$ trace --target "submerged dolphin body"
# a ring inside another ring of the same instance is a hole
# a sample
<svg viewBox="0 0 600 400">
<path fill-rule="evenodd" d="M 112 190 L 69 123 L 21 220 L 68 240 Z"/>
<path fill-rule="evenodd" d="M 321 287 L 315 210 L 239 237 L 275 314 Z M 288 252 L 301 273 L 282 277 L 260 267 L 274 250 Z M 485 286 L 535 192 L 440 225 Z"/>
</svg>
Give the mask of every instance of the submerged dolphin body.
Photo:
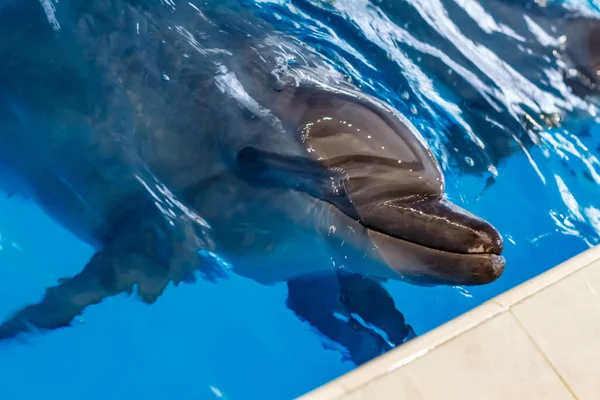
<svg viewBox="0 0 600 400">
<path fill-rule="evenodd" d="M 575 22 L 568 25 L 566 31 L 566 37 L 568 60 L 571 67 L 580 73 L 576 74 L 577 81 L 574 81 L 573 76 L 567 73 L 567 79 L 574 91 L 580 95 L 585 96 L 589 94 L 596 96 L 600 95 L 600 19 L 581 18 Z"/>
<path fill-rule="evenodd" d="M 0 14 L 0 27 L 20 36 L 20 42 L 2 42 L 0 51 L 8 61 L 1 64 L 0 121 L 0 165 L 22 178 L 18 193 L 31 198 L 58 222 L 98 250 L 80 273 L 48 289 L 40 302 L 23 308 L 0 325 L 0 340 L 33 330 L 64 327 L 87 307 L 114 295 L 136 291 L 144 302 L 154 303 L 170 282 L 192 281 L 197 271 L 212 280 L 223 271 L 202 254 L 218 254 L 230 263 L 234 272 L 266 285 L 334 271 L 329 259 L 347 271 L 379 279 L 401 279 L 420 284 L 478 285 L 494 281 L 504 271 L 501 236 L 489 223 L 443 199 L 443 178 L 439 165 L 412 124 L 389 106 L 352 88 L 319 61 L 311 51 L 290 39 L 268 35 L 240 20 L 226 30 L 214 21 L 221 9 L 218 2 L 206 10 L 190 3 L 186 9 L 168 10 L 140 1 L 62 1 L 53 15 L 60 25 L 54 32 L 34 0 L 8 3 Z M 279 61 L 291 52 L 304 56 L 293 68 Z"/>
<path fill-rule="evenodd" d="M 485 4 L 492 14 L 506 21 L 511 21 L 510 27 L 518 34 L 527 39 L 529 43 L 536 42 L 546 45 L 544 41 L 555 38 L 560 39 L 557 49 L 565 65 L 564 77 L 565 81 L 577 95 L 584 97 L 590 95 L 597 96 L 600 92 L 600 19 L 592 15 L 585 14 L 581 11 L 575 11 L 568 8 L 561 2 L 550 3 L 526 2 L 511 0 L 493 0 Z M 540 39 L 540 32 L 544 32 L 547 37 Z M 521 14 L 522 18 L 515 18 L 515 14 Z"/>
</svg>

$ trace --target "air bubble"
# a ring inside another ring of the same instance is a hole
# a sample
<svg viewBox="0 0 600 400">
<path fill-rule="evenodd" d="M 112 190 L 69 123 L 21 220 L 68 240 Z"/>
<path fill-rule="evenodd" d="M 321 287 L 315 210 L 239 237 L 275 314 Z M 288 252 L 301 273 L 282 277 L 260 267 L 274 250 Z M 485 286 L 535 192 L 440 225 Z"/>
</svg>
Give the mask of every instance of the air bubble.
<svg viewBox="0 0 600 400">
<path fill-rule="evenodd" d="M 467 156 L 467 157 L 464 158 L 465 162 L 470 166 L 473 167 L 474 165 L 475 164 L 473 159 Z"/>
<path fill-rule="evenodd" d="M 166 74 L 163 73 L 161 76 L 161 78 L 165 81 L 169 81 L 170 79 L 170 77 Z"/>
<path fill-rule="evenodd" d="M 472 294 L 465 288 L 461 286 L 454 286 L 454 287 L 458 292 L 459 293 L 465 297 L 470 298 L 472 298 Z"/>
</svg>

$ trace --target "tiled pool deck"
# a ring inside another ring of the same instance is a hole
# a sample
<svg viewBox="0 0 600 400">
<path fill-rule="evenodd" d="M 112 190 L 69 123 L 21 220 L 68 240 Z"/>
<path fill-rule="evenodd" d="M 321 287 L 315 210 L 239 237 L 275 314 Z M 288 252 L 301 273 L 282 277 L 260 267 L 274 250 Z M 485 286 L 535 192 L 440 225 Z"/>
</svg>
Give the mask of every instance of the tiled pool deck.
<svg viewBox="0 0 600 400">
<path fill-rule="evenodd" d="M 599 400 L 600 394 L 600 245 L 569 260 L 547 272 L 493 299 L 438 328 L 382 356 L 304 396 L 300 400 L 312 400 L 459 399 L 463 400 L 522 399 L 562 399 Z"/>
</svg>

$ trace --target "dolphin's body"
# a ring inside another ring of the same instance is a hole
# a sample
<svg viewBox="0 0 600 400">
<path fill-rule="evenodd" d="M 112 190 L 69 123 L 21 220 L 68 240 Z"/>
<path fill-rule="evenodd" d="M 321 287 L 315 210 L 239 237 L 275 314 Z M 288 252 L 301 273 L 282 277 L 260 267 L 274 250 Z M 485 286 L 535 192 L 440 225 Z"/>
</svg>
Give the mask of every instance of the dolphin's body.
<svg viewBox="0 0 600 400">
<path fill-rule="evenodd" d="M 234 272 L 265 284 L 332 272 L 336 267 L 376 279 L 401 279 L 420 284 L 478 285 L 494 281 L 504 270 L 501 235 L 488 223 L 443 199 L 443 178 L 439 165 L 412 123 L 384 103 L 352 88 L 300 44 L 239 19 L 225 28 L 214 21 L 232 11 L 217 1 L 206 8 L 191 4 L 171 10 L 137 0 L 62 1 L 52 15 L 61 29 L 45 21 L 53 19 L 32 0 L 7 3 L 0 12 L 0 28 L 18 35 L 18 41 L 0 43 L 4 61 L 0 66 L 0 167 L 19 177 L 24 184 L 7 190 L 34 200 L 55 220 L 98 250 L 81 273 L 48 289 L 39 303 L 25 307 L 0 325 L 0 340 L 32 330 L 64 327 L 87 307 L 117 294 L 136 290 L 143 301 L 153 303 L 169 284 L 192 280 L 198 271 L 210 279 L 222 271 L 200 254 L 213 251 L 229 262 Z M 303 54 L 293 67 L 281 62 L 289 53 Z"/>
</svg>

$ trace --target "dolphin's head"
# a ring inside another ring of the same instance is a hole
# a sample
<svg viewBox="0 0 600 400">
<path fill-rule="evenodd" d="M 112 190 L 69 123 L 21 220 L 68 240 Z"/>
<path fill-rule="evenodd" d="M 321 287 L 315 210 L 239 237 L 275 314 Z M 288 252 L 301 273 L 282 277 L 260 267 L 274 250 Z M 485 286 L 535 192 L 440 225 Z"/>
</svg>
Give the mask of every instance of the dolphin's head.
<svg viewBox="0 0 600 400">
<path fill-rule="evenodd" d="M 288 155 L 279 148 L 244 147 L 236 158 L 243 176 L 254 181 L 282 186 L 301 192 L 318 200 L 327 210 L 327 217 L 321 217 L 323 225 L 344 223 L 352 229 L 337 229 L 335 234 L 327 233 L 328 240 L 335 246 L 352 246 L 353 250 L 377 260 L 403 279 L 420 284 L 477 285 L 492 282 L 503 273 L 505 262 L 502 256 L 503 243 L 500 233 L 486 221 L 444 199 L 444 180 L 440 166 L 416 128 L 403 116 L 382 102 L 349 89 L 335 89 L 320 85 L 299 85 L 284 90 L 273 108 L 288 132 L 295 132 L 294 141 L 301 151 Z"/>
</svg>

